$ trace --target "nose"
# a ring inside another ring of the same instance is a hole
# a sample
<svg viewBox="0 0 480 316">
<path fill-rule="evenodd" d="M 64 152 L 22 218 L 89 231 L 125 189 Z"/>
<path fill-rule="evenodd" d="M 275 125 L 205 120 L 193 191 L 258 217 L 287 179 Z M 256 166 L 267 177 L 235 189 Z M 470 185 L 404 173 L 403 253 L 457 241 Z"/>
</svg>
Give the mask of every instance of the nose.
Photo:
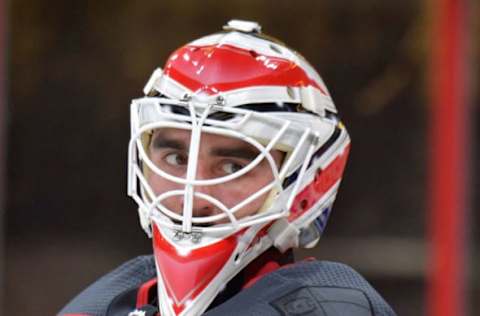
<svg viewBox="0 0 480 316">
<path fill-rule="evenodd" d="M 193 208 L 192 213 L 194 217 L 205 217 L 213 215 L 215 212 L 215 207 L 212 203 L 208 201 L 203 198 L 195 197 L 193 203 Z"/>
<path fill-rule="evenodd" d="M 195 195 L 192 202 L 192 215 L 195 217 L 204 217 L 213 215 L 218 213 L 218 208 L 210 201 L 202 197 Z M 201 180 L 211 179 L 213 177 L 209 172 L 208 164 L 203 163 L 200 160 L 197 166 L 197 170 L 196 179 Z M 209 196 L 210 197 L 215 198 L 216 185 L 199 185 L 194 187 L 194 192 Z"/>
<path fill-rule="evenodd" d="M 195 217 L 204 217 L 213 215 L 218 213 L 219 211 L 215 204 L 203 197 L 196 195 L 193 197 L 192 210 L 192 215 Z M 194 188 L 194 192 L 214 198 L 214 194 L 215 188 L 212 186 L 198 186 Z"/>
</svg>

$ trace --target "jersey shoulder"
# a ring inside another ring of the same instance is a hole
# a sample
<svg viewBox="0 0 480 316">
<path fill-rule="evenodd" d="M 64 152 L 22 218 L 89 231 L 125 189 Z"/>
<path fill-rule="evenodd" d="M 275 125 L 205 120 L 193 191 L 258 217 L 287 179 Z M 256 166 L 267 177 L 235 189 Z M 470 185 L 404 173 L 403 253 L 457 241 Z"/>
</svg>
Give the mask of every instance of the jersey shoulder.
<svg viewBox="0 0 480 316">
<path fill-rule="evenodd" d="M 274 316 L 281 315 L 289 315 L 354 316 L 392 316 L 397 315 L 380 295 L 360 274 L 350 267 L 344 264 L 333 262 L 312 260 L 314 261 L 304 261 L 281 268 L 265 276 L 249 288 L 244 290 L 223 304 L 213 309 L 207 313 L 208 316 L 221 315 L 270 315 Z"/>
<path fill-rule="evenodd" d="M 112 271 L 100 278 L 85 289 L 68 303 L 56 316 L 78 315 L 91 316 L 103 316 L 113 314 L 123 314 L 123 309 L 126 315 L 135 308 L 138 290 L 141 285 L 156 277 L 155 265 L 153 256 L 139 256 L 124 263 Z M 111 312 L 112 306 L 115 306 L 115 311 Z"/>
</svg>

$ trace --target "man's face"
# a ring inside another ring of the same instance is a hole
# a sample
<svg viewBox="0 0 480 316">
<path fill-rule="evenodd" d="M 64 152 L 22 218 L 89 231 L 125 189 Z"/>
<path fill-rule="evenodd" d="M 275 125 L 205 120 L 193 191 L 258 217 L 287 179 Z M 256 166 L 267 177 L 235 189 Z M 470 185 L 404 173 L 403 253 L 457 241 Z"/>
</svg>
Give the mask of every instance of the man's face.
<svg viewBox="0 0 480 316">
<path fill-rule="evenodd" d="M 259 152 L 255 147 L 239 139 L 214 134 L 202 133 L 199 150 L 196 176 L 196 180 L 202 180 L 218 178 L 230 175 L 245 167 L 258 156 Z M 154 130 L 148 146 L 148 153 L 151 160 L 158 168 L 171 175 L 181 178 L 186 178 L 191 132 L 187 130 L 168 128 Z M 259 164 L 246 174 L 229 181 L 213 185 L 194 186 L 194 191 L 206 194 L 222 202 L 227 208 L 231 208 L 250 196 L 268 184 L 272 182 L 274 178 L 271 167 L 267 160 L 263 159 Z M 146 172 L 148 182 L 156 195 L 175 190 L 184 190 L 184 185 L 170 181 L 151 171 Z M 192 215 L 201 217 L 223 213 L 220 209 L 205 199 L 194 196 Z M 240 209 L 234 214 L 237 219 L 256 213 L 263 205 L 269 193 L 265 193 Z M 162 204 L 176 213 L 181 214 L 183 210 L 183 194 L 163 199 Z M 277 166 L 281 164 L 284 154 L 277 150 L 271 150 L 271 154 Z"/>
</svg>

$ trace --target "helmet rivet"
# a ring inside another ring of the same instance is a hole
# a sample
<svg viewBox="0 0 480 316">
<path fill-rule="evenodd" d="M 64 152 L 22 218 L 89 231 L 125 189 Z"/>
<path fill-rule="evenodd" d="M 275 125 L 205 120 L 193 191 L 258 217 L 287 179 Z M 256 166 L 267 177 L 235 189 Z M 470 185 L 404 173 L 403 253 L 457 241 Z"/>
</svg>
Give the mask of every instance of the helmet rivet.
<svg viewBox="0 0 480 316">
<path fill-rule="evenodd" d="M 173 238 L 174 241 L 179 241 L 184 239 L 184 235 L 183 232 L 179 231 L 175 231 Z"/>
<path fill-rule="evenodd" d="M 191 95 L 187 93 L 186 93 L 182 96 L 181 101 L 183 101 L 187 102 L 191 100 Z"/>
<path fill-rule="evenodd" d="M 200 232 L 192 232 L 191 235 L 191 241 L 194 243 L 199 243 L 201 241 L 202 237 L 202 233 Z"/>
<path fill-rule="evenodd" d="M 225 105 L 225 98 L 222 96 L 220 95 L 216 97 L 216 103 L 217 105 L 221 105 L 221 106 Z"/>
</svg>

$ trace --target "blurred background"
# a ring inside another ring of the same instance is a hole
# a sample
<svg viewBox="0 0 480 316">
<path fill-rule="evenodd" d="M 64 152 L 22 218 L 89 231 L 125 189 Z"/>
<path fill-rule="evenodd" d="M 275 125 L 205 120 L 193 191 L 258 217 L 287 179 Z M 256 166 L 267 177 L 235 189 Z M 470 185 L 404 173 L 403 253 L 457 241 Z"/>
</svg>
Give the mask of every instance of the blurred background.
<svg viewBox="0 0 480 316">
<path fill-rule="evenodd" d="M 322 260 L 340 261 L 352 266 L 365 276 L 400 315 L 426 315 L 428 294 L 430 202 L 429 170 L 433 162 L 429 147 L 430 97 L 428 78 L 430 64 L 432 5 L 427 1 L 339 1 L 333 0 L 313 1 L 234 0 L 230 1 L 64 1 L 17 0 L 2 4 L 1 29 L 9 50 L 2 49 L 5 66 L 3 96 L 7 98 L 0 114 L 0 161 L 3 165 L 2 243 L 0 250 L 1 285 L 0 315 L 53 315 L 70 299 L 91 282 L 129 258 L 151 252 L 150 242 L 139 227 L 135 204 L 126 197 L 127 144 L 129 137 L 129 101 L 141 95 L 143 87 L 154 68 L 161 66 L 174 49 L 196 38 L 218 31 L 231 18 L 255 20 L 261 24 L 265 33 L 275 36 L 303 54 L 322 75 L 352 136 L 352 150 L 334 210 L 318 248 L 298 256 L 313 255 Z M 475 214 L 479 204 L 478 179 L 478 125 L 473 124 L 479 115 L 478 67 L 479 7 L 472 2 L 468 8 L 467 49 L 470 59 L 465 68 L 470 79 L 467 109 L 468 162 L 466 172 L 466 218 L 462 232 L 466 237 L 464 273 L 466 277 L 464 297 L 467 311 L 479 311 L 480 288 L 478 266 L 479 217 Z"/>
</svg>

